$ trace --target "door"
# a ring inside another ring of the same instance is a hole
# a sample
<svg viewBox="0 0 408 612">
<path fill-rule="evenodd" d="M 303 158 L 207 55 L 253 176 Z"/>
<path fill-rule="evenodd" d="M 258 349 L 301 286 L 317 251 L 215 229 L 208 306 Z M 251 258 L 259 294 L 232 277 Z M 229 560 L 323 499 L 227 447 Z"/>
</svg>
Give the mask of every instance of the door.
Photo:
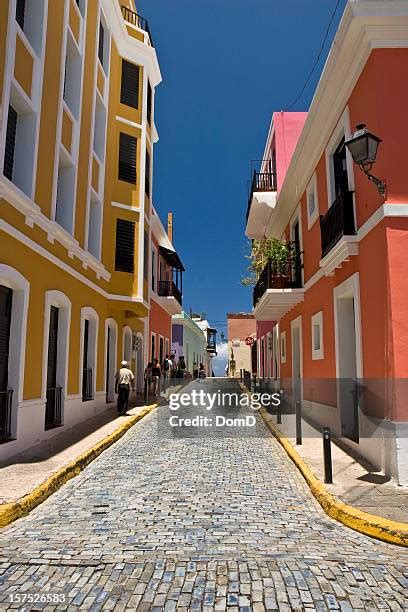
<svg viewBox="0 0 408 612">
<path fill-rule="evenodd" d="M 12 296 L 13 292 L 10 288 L 0 285 L 0 392 L 6 391 L 8 384 L 9 345 L 10 336 L 12 305 Z"/>
<path fill-rule="evenodd" d="M 296 287 L 302 287 L 301 264 L 301 255 L 300 232 L 300 225 L 298 219 L 294 224 L 292 229 L 293 235 L 294 251 L 292 277 Z"/>
<path fill-rule="evenodd" d="M 356 330 L 355 323 L 355 304 L 353 296 L 337 297 L 337 317 L 338 359 L 337 399 L 340 410 L 341 435 L 355 442 L 359 442 L 359 410 L 357 376 Z"/>
<path fill-rule="evenodd" d="M 292 322 L 291 330 L 292 342 L 292 383 L 294 408 L 296 401 L 301 401 L 302 395 L 302 359 L 301 352 L 302 348 L 301 327 L 301 320 L 296 320 Z"/>
<path fill-rule="evenodd" d="M 110 402 L 110 386 L 111 368 L 110 370 L 111 358 L 110 344 L 111 336 L 111 329 L 108 325 L 107 334 L 107 340 L 106 369 L 106 402 Z"/>
<path fill-rule="evenodd" d="M 262 378 L 265 378 L 265 342 L 263 337 L 261 340 L 261 362 L 260 366 Z"/>
<path fill-rule="evenodd" d="M 48 350 L 47 373 L 47 389 L 55 389 L 57 385 L 57 370 L 58 348 L 58 334 L 59 314 L 59 310 L 56 306 L 51 306 L 50 315 L 49 333 Z"/>
<path fill-rule="evenodd" d="M 347 162 L 346 154 L 345 139 L 343 138 L 340 143 L 333 155 L 333 167 L 334 175 L 335 195 L 336 199 L 340 194 L 347 192 L 349 189 L 348 185 Z"/>
<path fill-rule="evenodd" d="M 160 336 L 159 343 L 159 362 L 161 366 L 163 364 L 164 356 L 164 339 L 161 337 Z"/>
</svg>

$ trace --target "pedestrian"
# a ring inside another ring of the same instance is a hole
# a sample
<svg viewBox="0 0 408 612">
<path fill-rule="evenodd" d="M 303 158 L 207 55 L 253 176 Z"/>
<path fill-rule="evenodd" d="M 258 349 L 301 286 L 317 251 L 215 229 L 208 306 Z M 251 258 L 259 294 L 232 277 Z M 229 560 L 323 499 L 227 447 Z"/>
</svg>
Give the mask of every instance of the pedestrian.
<svg viewBox="0 0 408 612">
<path fill-rule="evenodd" d="M 129 397 L 131 387 L 135 392 L 135 377 L 132 371 L 129 369 L 127 361 L 121 361 L 121 368 L 116 372 L 115 379 L 115 392 L 118 396 L 117 405 L 118 415 L 127 414 Z"/>
<path fill-rule="evenodd" d="M 228 361 L 225 368 L 225 374 L 228 378 L 229 372 L 229 366 Z"/>
<path fill-rule="evenodd" d="M 184 377 L 184 372 L 186 368 L 186 365 L 184 360 L 184 356 L 180 356 L 178 361 L 177 364 L 177 372 L 176 377 L 180 379 L 183 379 Z"/>
<path fill-rule="evenodd" d="M 164 389 L 166 386 L 166 384 L 171 372 L 171 368 L 172 364 L 170 358 L 168 354 L 166 354 L 162 365 L 163 383 Z"/>
<path fill-rule="evenodd" d="M 152 362 L 148 362 L 144 372 L 145 389 L 146 389 L 147 386 L 147 392 L 150 393 L 152 381 Z M 145 391 L 145 396 L 146 394 L 147 396 L 146 391 Z"/>
<path fill-rule="evenodd" d="M 198 378 L 199 372 L 198 366 L 196 362 L 194 362 L 193 367 L 193 378 L 196 379 Z"/>
<path fill-rule="evenodd" d="M 199 378 L 201 379 L 206 378 L 206 375 L 204 365 L 202 362 L 200 365 L 199 374 Z"/>
<path fill-rule="evenodd" d="M 158 397 L 160 390 L 160 389 L 161 367 L 157 358 L 155 358 L 153 363 L 152 370 L 152 392 L 156 398 L 157 397 Z"/>
</svg>

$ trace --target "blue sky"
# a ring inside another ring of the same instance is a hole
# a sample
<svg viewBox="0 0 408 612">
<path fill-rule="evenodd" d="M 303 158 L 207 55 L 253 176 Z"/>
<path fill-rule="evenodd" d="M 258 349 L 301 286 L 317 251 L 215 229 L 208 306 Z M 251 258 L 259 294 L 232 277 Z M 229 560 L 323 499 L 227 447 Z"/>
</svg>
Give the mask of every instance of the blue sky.
<svg viewBox="0 0 408 612">
<path fill-rule="evenodd" d="M 246 268 L 244 226 L 251 159 L 261 158 L 272 111 L 286 110 L 300 91 L 318 53 L 337 0 L 288 0 L 284 3 L 271 0 L 137 0 L 139 13 L 148 19 L 161 66 L 163 82 L 156 90 L 156 122 L 160 139 L 155 149 L 154 172 L 154 203 L 164 223 L 170 210 L 174 215 L 174 243 L 186 268 L 183 286 L 184 294 L 183 307 L 207 314 L 207 318 L 226 334 L 226 312 L 249 311 L 251 307 L 251 291 L 240 284 Z M 307 110 L 346 2 L 341 0 L 340 5 L 320 62 L 303 96 L 292 110 Z"/>
</svg>

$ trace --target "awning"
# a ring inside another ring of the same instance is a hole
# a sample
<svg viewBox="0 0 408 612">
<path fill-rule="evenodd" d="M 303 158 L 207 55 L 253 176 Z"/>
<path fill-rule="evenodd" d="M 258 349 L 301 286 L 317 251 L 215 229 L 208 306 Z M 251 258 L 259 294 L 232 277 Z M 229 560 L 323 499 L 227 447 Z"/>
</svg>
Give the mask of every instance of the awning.
<svg viewBox="0 0 408 612">
<path fill-rule="evenodd" d="M 176 252 L 161 246 L 159 246 L 159 252 L 170 266 L 181 271 L 186 271 L 179 257 Z"/>
</svg>

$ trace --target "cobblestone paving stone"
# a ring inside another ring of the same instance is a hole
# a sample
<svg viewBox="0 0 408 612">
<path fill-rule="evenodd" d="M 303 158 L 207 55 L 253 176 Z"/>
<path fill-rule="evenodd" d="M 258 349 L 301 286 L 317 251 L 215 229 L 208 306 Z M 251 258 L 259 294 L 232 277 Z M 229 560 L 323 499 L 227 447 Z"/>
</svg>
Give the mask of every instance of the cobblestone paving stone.
<svg viewBox="0 0 408 612">
<path fill-rule="evenodd" d="M 408 551 L 358 534 L 327 517 L 315 500 L 295 467 L 258 417 L 256 426 L 257 436 L 248 437 L 211 435 L 205 437 L 167 438 L 158 434 L 156 414 L 152 414 L 139 423 L 81 473 L 25 518 L 4 529 L 0 535 L 0 610 L 131 610 L 150 611 L 229 610 L 235 612 L 274 610 L 408 610 Z M 25 603 L 13 602 L 17 594 L 60 596 L 60 601 Z M 236 391 L 231 383 L 207 380 L 195 385 L 208 391 Z"/>
</svg>

